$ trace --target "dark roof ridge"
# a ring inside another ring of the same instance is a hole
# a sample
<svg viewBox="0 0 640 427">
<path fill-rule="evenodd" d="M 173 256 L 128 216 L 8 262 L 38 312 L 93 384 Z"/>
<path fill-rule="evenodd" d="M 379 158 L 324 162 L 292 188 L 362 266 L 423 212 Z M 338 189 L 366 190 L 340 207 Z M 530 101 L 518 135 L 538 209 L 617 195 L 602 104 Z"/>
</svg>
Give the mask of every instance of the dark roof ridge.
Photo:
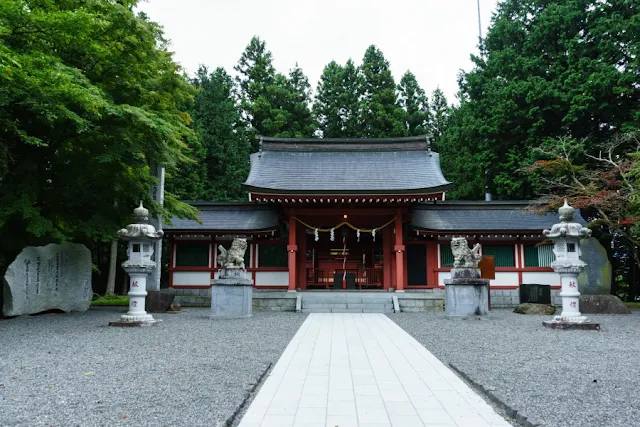
<svg viewBox="0 0 640 427">
<path fill-rule="evenodd" d="M 183 200 L 182 202 L 198 208 L 236 209 L 247 208 L 251 208 L 252 210 L 261 209 L 272 209 L 278 207 L 278 205 L 273 203 L 258 203 L 247 201 L 227 201 L 223 202 L 219 201 L 193 201 Z"/>
<path fill-rule="evenodd" d="M 393 142 L 410 142 L 425 141 L 429 140 L 430 135 L 423 135 L 404 137 L 371 138 L 321 138 L 317 137 L 311 138 L 288 138 L 270 137 L 258 135 L 257 134 L 256 139 L 266 142 L 275 142 L 289 144 L 307 143 L 330 142 L 355 143 L 364 143 L 381 144 Z"/>
<path fill-rule="evenodd" d="M 421 209 L 440 209 L 444 208 L 455 209 L 475 208 L 496 209 L 511 209 L 519 207 L 524 208 L 535 205 L 535 201 L 531 200 L 503 200 L 495 201 L 473 200 L 447 200 L 443 201 L 437 200 L 436 201 L 426 202 L 418 202 L 413 205 L 414 208 Z"/>
<path fill-rule="evenodd" d="M 423 135 L 421 136 L 386 138 L 280 138 L 259 136 L 255 137 L 260 140 L 260 152 L 278 151 L 281 152 L 345 152 L 354 151 L 358 152 L 367 151 L 373 152 L 398 151 L 430 151 L 429 135 Z"/>
</svg>

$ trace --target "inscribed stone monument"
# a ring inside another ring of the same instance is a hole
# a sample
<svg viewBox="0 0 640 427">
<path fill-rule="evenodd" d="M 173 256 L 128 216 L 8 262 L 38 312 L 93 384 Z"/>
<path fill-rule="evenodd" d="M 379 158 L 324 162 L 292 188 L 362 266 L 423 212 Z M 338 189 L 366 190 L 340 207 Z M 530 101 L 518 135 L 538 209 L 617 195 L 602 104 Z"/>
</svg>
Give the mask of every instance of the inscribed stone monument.
<svg viewBox="0 0 640 427">
<path fill-rule="evenodd" d="M 600 244 L 596 238 L 591 237 L 580 241 L 581 258 L 586 262 L 585 269 L 578 275 L 578 284 L 583 295 L 609 295 L 611 292 L 612 276 L 612 267 L 609 261 L 606 249 Z"/>
<path fill-rule="evenodd" d="M 91 253 L 84 245 L 80 244 L 67 243 L 62 245 L 52 244 L 42 247 L 28 247 L 23 250 L 8 268 L 4 278 L 3 290 L 4 294 L 4 301 L 3 312 L 5 316 L 12 316 L 37 313 L 53 309 L 59 309 L 66 312 L 75 311 L 84 311 L 89 308 L 93 294 L 91 282 Z"/>
</svg>

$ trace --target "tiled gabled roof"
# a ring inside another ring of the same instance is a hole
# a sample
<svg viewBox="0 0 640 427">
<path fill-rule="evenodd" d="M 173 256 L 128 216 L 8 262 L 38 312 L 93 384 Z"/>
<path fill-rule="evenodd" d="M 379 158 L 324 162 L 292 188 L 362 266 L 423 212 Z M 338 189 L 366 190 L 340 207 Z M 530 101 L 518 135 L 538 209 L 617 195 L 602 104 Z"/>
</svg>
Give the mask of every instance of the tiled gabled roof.
<svg viewBox="0 0 640 427">
<path fill-rule="evenodd" d="M 215 231 L 234 232 L 267 231 L 276 229 L 278 225 L 279 210 L 277 206 L 271 205 L 259 205 L 241 202 L 221 203 L 199 202 L 187 202 L 200 210 L 199 218 L 203 222 L 201 224 L 193 220 L 176 218 L 172 218 L 171 224 L 162 228 L 168 231 Z"/>
<path fill-rule="evenodd" d="M 448 190 L 452 184 L 443 177 L 438 154 L 430 151 L 425 137 L 372 139 L 287 139 L 262 137 L 260 152 L 251 155 L 251 168 L 249 176 L 244 184 L 247 191 L 259 193 L 294 194 L 430 194 Z"/>
<path fill-rule="evenodd" d="M 542 214 L 526 211 L 530 203 L 526 201 L 495 201 L 491 202 L 477 201 L 452 201 L 450 202 L 439 202 L 432 204 L 415 204 L 412 208 L 412 226 L 417 229 L 436 231 L 458 232 L 467 231 L 535 231 L 540 232 L 545 229 L 550 229 L 552 225 L 560 221 L 557 212 Z M 586 222 L 581 215 L 577 208 L 573 220 L 586 226 Z"/>
</svg>

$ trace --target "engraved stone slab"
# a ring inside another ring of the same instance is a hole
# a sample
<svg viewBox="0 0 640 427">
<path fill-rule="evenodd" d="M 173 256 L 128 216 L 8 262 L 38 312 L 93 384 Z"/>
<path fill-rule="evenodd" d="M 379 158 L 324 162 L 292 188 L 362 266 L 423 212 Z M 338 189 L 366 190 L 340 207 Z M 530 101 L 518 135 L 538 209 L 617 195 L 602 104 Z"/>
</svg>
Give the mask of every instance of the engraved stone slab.
<svg viewBox="0 0 640 427">
<path fill-rule="evenodd" d="M 53 309 L 59 309 L 66 312 L 75 311 L 85 311 L 89 308 L 93 294 L 91 282 L 91 253 L 84 245 L 80 244 L 67 243 L 62 245 L 52 244 L 42 247 L 28 247 L 23 250 L 8 268 L 4 278 L 3 290 L 4 294 L 4 301 L 3 312 L 5 316 L 12 316 L 37 313 Z"/>
<path fill-rule="evenodd" d="M 580 241 L 581 258 L 586 264 L 585 269 L 578 275 L 578 284 L 581 295 L 607 295 L 611 293 L 612 275 L 612 268 L 606 249 L 600 244 L 598 240 L 593 238 L 584 239 Z"/>
</svg>

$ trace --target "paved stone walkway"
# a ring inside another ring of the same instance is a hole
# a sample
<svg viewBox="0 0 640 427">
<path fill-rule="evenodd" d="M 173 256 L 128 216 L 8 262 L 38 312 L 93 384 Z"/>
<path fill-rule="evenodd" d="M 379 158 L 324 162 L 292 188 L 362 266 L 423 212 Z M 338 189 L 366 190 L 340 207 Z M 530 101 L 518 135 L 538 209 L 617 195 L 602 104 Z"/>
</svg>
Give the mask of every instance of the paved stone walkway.
<svg viewBox="0 0 640 427">
<path fill-rule="evenodd" d="M 480 397 L 424 347 L 383 314 L 310 314 L 282 355 L 240 423 L 240 427 L 379 427 L 447 426 L 470 427 L 511 426 Z"/>
</svg>

